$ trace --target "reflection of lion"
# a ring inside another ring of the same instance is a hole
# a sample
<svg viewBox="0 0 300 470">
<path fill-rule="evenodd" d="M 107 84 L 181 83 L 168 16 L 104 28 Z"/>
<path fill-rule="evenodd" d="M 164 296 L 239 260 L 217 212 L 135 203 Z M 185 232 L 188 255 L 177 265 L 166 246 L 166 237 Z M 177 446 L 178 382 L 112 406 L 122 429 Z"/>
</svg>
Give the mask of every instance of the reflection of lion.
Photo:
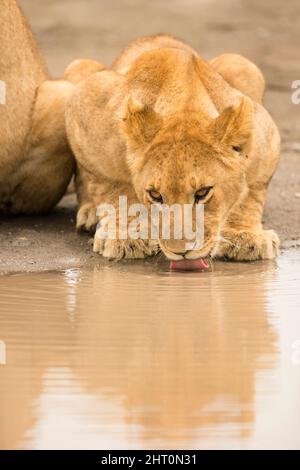
<svg viewBox="0 0 300 470">
<path fill-rule="evenodd" d="M 73 369 L 86 385 L 89 394 L 105 395 L 108 399 L 122 404 L 127 425 L 139 426 L 143 441 L 148 447 L 159 442 L 167 446 L 190 445 L 190 439 L 219 433 L 222 426 L 228 424 L 231 436 L 250 437 L 256 418 L 256 378 L 259 372 L 274 367 L 276 355 L 276 333 L 269 323 L 265 310 L 265 283 L 254 282 L 252 296 L 254 300 L 251 304 L 243 302 L 248 289 L 248 284 L 243 277 L 237 276 L 235 267 L 230 277 L 217 273 L 199 278 L 184 275 L 172 279 L 160 276 L 147 276 L 147 284 L 144 276 L 131 272 L 131 284 L 135 289 L 128 289 L 126 279 L 127 273 L 118 273 L 114 270 L 96 272 L 76 286 L 76 315 L 79 319 L 78 344 L 88 337 L 90 341 L 89 348 L 82 354 L 82 348 L 78 348 L 77 370 Z M 177 295 L 170 295 L 169 287 L 170 283 Z M 118 285 L 118 296 L 110 295 Z M 229 284 L 231 289 L 229 296 L 227 291 Z M 89 312 L 83 317 L 80 312 Z"/>
<path fill-rule="evenodd" d="M 132 448 L 141 443 L 148 448 L 162 447 L 187 448 L 214 436 L 214 447 L 227 438 L 223 426 L 228 424 L 229 438 L 250 437 L 256 420 L 257 405 L 265 392 L 258 385 L 263 371 L 275 369 L 277 358 L 277 332 L 268 321 L 266 296 L 270 280 L 276 281 L 277 273 L 272 265 L 263 266 L 269 275 L 262 278 L 254 265 L 247 267 L 248 277 L 235 275 L 238 267 L 227 264 L 219 271 L 198 276 L 180 275 L 175 276 L 151 275 L 142 267 L 124 267 L 124 272 L 114 269 L 75 273 L 48 273 L 33 275 L 6 276 L 0 282 L 0 334 L 7 347 L 7 366 L 0 366 L 0 449 L 48 447 L 80 448 L 90 446 L 89 437 L 94 436 L 97 448 L 102 448 L 108 434 L 118 443 L 122 437 L 129 436 Z M 244 302 L 249 293 L 249 282 L 251 282 L 251 302 Z M 14 292 L 22 292 L 22 310 L 20 300 Z M 62 422 L 67 430 L 62 439 Z M 130 272 L 130 289 L 128 282 L 128 268 Z M 268 382 L 268 374 L 262 374 Z"/>
<path fill-rule="evenodd" d="M 67 81 L 48 81 L 48 73 L 28 25 L 15 0 L 0 0 L 0 80 L 6 84 L 6 102 L 0 105 L 0 213 L 11 214 L 23 213 L 28 214 L 46 211 L 56 204 L 65 191 L 73 171 L 73 158 L 66 139 L 64 119 L 65 104 L 74 86 Z"/>
<path fill-rule="evenodd" d="M 77 221 L 78 226 L 89 230 L 97 223 L 96 206 L 103 202 L 117 205 L 119 195 L 127 195 L 130 202 L 178 204 L 192 203 L 205 204 L 205 242 L 202 249 L 186 251 L 185 240 L 160 240 L 160 247 L 169 259 L 196 258 L 211 255 L 219 255 L 234 259 L 244 260 L 276 257 L 279 241 L 275 231 L 263 230 L 261 222 L 267 187 L 278 162 L 280 139 L 278 130 L 261 103 L 264 90 L 264 79 L 256 66 L 243 57 L 232 54 L 220 56 L 207 64 L 188 46 L 167 35 L 139 39 L 128 47 L 114 65 L 113 69 L 94 74 L 75 87 L 67 114 L 67 133 L 78 162 L 77 186 L 80 204 Z M 99 243 L 96 238 L 94 248 L 107 257 L 142 257 L 152 252 L 151 244 L 137 240 L 109 240 Z"/>
</svg>

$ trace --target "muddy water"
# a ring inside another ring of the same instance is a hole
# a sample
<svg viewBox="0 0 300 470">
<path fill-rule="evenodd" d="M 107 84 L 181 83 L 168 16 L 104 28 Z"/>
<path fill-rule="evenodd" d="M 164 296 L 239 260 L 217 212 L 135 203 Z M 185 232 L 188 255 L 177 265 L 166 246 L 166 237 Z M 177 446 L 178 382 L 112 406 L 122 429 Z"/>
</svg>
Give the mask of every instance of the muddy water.
<svg viewBox="0 0 300 470">
<path fill-rule="evenodd" d="M 106 264 L 91 271 L 70 270 L 62 273 L 20 274 L 0 278 L 0 339 L 6 350 L 6 364 L 0 365 L 0 448 L 88 448 L 101 449 L 126 448 L 300 448 L 300 253 L 289 252 L 274 262 L 247 264 L 217 263 L 211 273 L 169 273 L 163 263 Z"/>
</svg>

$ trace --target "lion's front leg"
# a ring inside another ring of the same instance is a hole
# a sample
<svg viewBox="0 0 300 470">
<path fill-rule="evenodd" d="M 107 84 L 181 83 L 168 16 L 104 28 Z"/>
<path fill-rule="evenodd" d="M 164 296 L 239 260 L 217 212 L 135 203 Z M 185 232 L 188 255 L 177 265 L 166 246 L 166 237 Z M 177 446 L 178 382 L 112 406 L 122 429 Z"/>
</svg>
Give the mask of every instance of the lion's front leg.
<svg viewBox="0 0 300 470">
<path fill-rule="evenodd" d="M 262 189 L 252 189 L 244 201 L 235 208 L 230 215 L 221 233 L 219 244 L 215 253 L 216 257 L 239 261 L 250 261 L 266 259 L 273 259 L 278 255 L 280 243 L 279 237 L 274 230 L 263 230 L 261 221 L 264 203 L 265 202 L 266 188 Z"/>
<path fill-rule="evenodd" d="M 152 256 L 158 253 L 159 249 L 158 244 L 155 240 L 146 240 L 140 239 L 136 240 L 130 239 L 122 240 L 118 239 L 114 240 L 98 238 L 97 234 L 96 232 L 94 239 L 93 251 L 100 254 L 106 258 L 119 260 L 124 259 L 143 259 L 147 257 Z"/>
<path fill-rule="evenodd" d="M 89 231 L 94 232 L 94 236 L 93 251 L 109 259 L 141 259 L 158 253 L 158 242 L 154 240 L 140 238 L 136 239 L 131 238 L 127 232 L 122 231 L 122 237 L 120 237 L 120 225 L 119 198 L 125 196 L 127 201 L 127 208 L 132 204 L 139 203 L 133 187 L 129 184 L 111 181 L 104 178 L 99 179 L 89 174 L 82 168 L 80 168 L 76 180 L 77 191 L 80 204 L 77 216 L 77 228 Z M 109 236 L 101 236 L 101 223 L 104 219 L 98 209 L 104 204 L 115 208 L 116 219 L 115 222 L 116 232 L 113 237 Z M 126 217 L 129 225 L 131 220 L 127 216 L 127 210 L 123 217 Z"/>
<path fill-rule="evenodd" d="M 217 252 L 217 256 L 222 258 L 239 261 L 250 261 L 266 259 L 274 259 L 278 254 L 280 241 L 275 231 L 271 230 L 260 230 L 256 231 L 244 230 L 234 230 L 230 228 L 222 232 L 222 238 Z"/>
<path fill-rule="evenodd" d="M 114 219 L 112 232 L 109 231 L 105 223 L 105 218 L 98 212 L 99 219 L 99 224 L 94 237 L 93 251 L 100 254 L 106 258 L 119 260 L 124 259 L 143 259 L 147 257 L 155 255 L 159 250 L 158 240 L 151 240 L 149 236 L 149 216 L 147 215 L 142 221 L 137 224 L 137 231 L 138 238 L 133 237 L 128 228 L 135 218 L 134 216 L 128 217 L 127 207 L 125 208 L 120 205 L 120 198 L 126 196 L 128 207 L 132 204 L 138 203 L 135 193 L 132 187 L 128 185 L 121 185 L 118 190 L 114 189 L 110 194 L 110 197 L 104 199 L 105 204 L 110 204 L 116 209 L 113 213 Z M 140 237 L 138 232 L 142 229 L 142 224 L 146 224 L 146 238 L 140 231 Z M 124 227 L 124 220 L 127 221 Z"/>
<path fill-rule="evenodd" d="M 76 221 L 76 229 L 93 233 L 94 233 L 97 225 L 97 207 L 102 201 L 103 183 L 97 182 L 97 180 L 78 163 L 77 164 L 75 182 L 77 196 L 79 204 Z"/>
</svg>

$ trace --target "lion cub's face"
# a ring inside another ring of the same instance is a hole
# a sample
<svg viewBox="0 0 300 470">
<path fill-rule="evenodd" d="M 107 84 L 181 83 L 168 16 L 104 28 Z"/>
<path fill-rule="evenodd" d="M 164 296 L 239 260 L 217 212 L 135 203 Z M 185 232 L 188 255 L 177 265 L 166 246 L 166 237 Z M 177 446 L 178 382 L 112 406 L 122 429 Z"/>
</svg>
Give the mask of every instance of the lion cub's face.
<svg viewBox="0 0 300 470">
<path fill-rule="evenodd" d="M 204 205 L 204 242 L 201 247 L 192 248 L 191 240 L 160 239 L 161 249 L 169 259 L 178 260 L 185 258 L 192 259 L 213 255 L 219 241 L 220 232 L 232 207 L 247 190 L 244 174 L 248 161 L 247 153 L 250 145 L 253 122 L 253 108 L 250 100 L 243 98 L 237 106 L 228 108 L 215 120 L 200 120 L 195 112 L 174 117 L 164 120 L 151 109 L 129 103 L 124 128 L 128 139 L 129 149 L 128 161 L 131 169 L 134 186 L 140 201 L 148 205 L 155 204 L 178 205 L 191 204 L 194 209 L 199 204 Z M 195 210 L 193 210 L 193 227 L 195 230 Z"/>
</svg>

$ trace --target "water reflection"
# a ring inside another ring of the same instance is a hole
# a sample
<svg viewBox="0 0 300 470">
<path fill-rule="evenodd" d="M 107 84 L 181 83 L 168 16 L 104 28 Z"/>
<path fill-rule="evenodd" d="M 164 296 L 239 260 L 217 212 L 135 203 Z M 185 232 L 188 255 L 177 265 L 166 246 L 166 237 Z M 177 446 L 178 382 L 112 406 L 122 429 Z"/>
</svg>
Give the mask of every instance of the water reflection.
<svg viewBox="0 0 300 470">
<path fill-rule="evenodd" d="M 89 272 L 69 271 L 63 274 L 18 275 L 0 278 L 0 338 L 7 344 L 7 366 L 0 366 L 0 448 L 156 448 L 193 448 L 249 445 L 256 434 L 258 406 L 258 398 L 265 400 L 281 391 L 272 381 L 280 367 L 278 344 L 278 312 L 272 314 L 271 301 L 276 303 L 276 291 L 284 292 L 286 278 L 278 285 L 278 271 L 275 263 L 261 263 L 245 265 L 219 263 L 213 273 L 171 274 L 154 265 L 105 266 Z M 298 258 L 298 286 L 300 261 Z"/>
</svg>

